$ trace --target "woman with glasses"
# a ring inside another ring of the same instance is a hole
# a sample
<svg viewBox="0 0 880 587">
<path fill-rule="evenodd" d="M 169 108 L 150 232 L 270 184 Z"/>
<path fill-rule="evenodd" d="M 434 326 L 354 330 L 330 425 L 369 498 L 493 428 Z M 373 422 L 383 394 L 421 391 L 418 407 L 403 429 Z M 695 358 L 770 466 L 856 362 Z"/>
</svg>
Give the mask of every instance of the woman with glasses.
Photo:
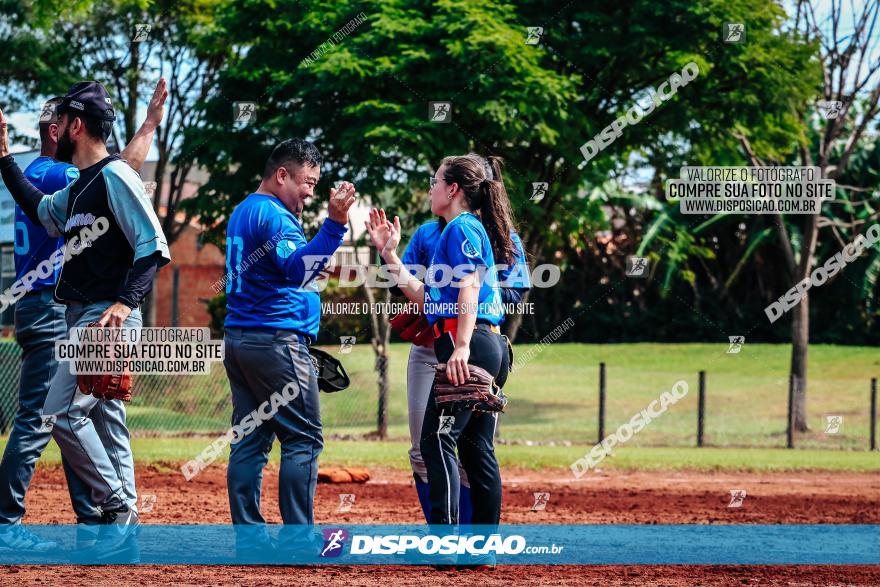
<svg viewBox="0 0 880 587">
<path fill-rule="evenodd" d="M 432 213 L 441 217 L 446 223 L 437 239 L 424 284 L 412 275 L 397 254 L 400 237 L 399 217 L 389 222 L 383 210 L 372 210 L 366 225 L 371 238 L 404 294 L 422 308 L 434 331 L 434 350 L 437 360 L 446 364 L 448 377 L 455 384 L 461 384 L 469 374 L 468 365 L 478 365 L 495 377 L 499 386 L 504 384 L 510 368 L 507 344 L 498 327 L 503 320 L 502 298 L 494 271 L 496 264 L 514 265 L 519 253 L 511 235 L 513 229 L 508 197 L 502 181 L 500 160 L 492 157 L 487 160 L 475 154 L 445 158 L 432 179 L 430 192 Z M 456 451 L 470 483 L 473 509 L 472 524 L 497 525 L 500 518 L 502 486 L 493 440 L 498 414 L 438 409 L 431 390 L 426 403 L 420 443 L 428 480 L 431 524 L 458 524 L 460 480 Z"/>
<path fill-rule="evenodd" d="M 410 329 L 410 334 L 417 329 L 418 335 L 403 338 L 413 342 L 409 354 L 407 368 L 407 396 L 408 418 L 411 446 L 408 452 L 418 499 L 427 523 L 432 519 L 427 471 L 421 452 L 422 424 L 435 373 L 431 365 L 438 363 L 432 337 L 422 335 L 422 327 Z M 441 234 L 447 223 L 445 218 L 440 216 L 419 226 L 413 234 L 400 259 L 411 273 L 423 276 L 432 259 Z M 531 287 L 530 272 L 521 240 L 515 231 L 511 231 L 511 237 L 517 249 L 516 265 L 500 266 L 497 274 L 501 297 L 504 305 L 521 303 L 523 294 Z M 459 512 L 458 521 L 460 525 L 471 525 L 472 508 L 469 482 L 459 460 L 458 469 L 460 482 L 459 493 Z M 424 317 L 410 314 L 404 317 L 402 326 L 406 329 L 412 325 L 414 321 L 426 324 Z M 430 184 L 432 189 L 437 178 L 430 176 Z"/>
</svg>

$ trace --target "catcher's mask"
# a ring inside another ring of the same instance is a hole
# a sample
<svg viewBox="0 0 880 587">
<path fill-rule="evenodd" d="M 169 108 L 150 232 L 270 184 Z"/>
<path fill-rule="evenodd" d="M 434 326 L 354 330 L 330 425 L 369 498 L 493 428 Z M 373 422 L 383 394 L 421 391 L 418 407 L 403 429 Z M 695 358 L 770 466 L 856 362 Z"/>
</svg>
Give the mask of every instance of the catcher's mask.
<svg viewBox="0 0 880 587">
<path fill-rule="evenodd" d="M 330 393 L 345 390 L 350 384 L 350 379 L 342 365 L 341 362 L 328 353 L 320 349 L 311 346 L 309 349 L 310 356 L 318 378 L 318 384 L 321 391 Z"/>
</svg>

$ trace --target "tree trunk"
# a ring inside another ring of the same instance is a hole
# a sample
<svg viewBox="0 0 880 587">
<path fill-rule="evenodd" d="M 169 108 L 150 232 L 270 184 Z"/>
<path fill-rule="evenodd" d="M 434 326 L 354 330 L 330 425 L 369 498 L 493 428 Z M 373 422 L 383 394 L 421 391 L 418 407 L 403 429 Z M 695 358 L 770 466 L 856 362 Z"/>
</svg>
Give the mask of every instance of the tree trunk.
<svg viewBox="0 0 880 587">
<path fill-rule="evenodd" d="M 123 120 L 126 134 L 125 143 L 130 142 L 136 131 L 136 119 L 138 95 L 138 84 L 140 76 L 139 71 L 139 43 L 132 42 L 130 45 L 130 59 L 129 68 L 126 74 L 128 78 L 128 84 L 127 107 L 124 113 Z M 120 144 L 120 151 L 124 147 Z"/>
<path fill-rule="evenodd" d="M 158 278 L 158 274 L 154 279 L 153 286 L 149 294 L 144 299 L 141 306 L 143 322 L 143 327 L 151 327 L 156 326 L 157 318 L 157 304 L 155 303 L 156 287 Z"/>
<path fill-rule="evenodd" d="M 387 401 L 389 390 L 388 367 L 389 360 L 388 353 L 391 332 L 390 317 L 385 313 L 378 315 L 371 311 L 370 316 L 370 322 L 372 334 L 371 343 L 375 356 L 375 369 L 377 373 L 378 395 L 377 418 L 377 427 L 376 434 L 379 439 L 387 438 Z M 373 291 L 365 281 L 364 288 L 370 308 L 376 307 L 376 297 Z M 391 297 L 391 290 L 386 288 L 384 292 L 384 303 L 389 304 Z M 352 237 L 351 245 L 355 253 L 355 257 L 359 264 L 357 244 Z M 351 236 L 355 234 L 350 218 L 349 227 Z M 369 266 L 369 262 L 363 266 Z"/>
<path fill-rule="evenodd" d="M 809 294 L 807 294 L 793 310 L 792 328 L 791 332 L 792 342 L 791 374 L 794 378 L 795 387 L 794 402 L 794 420 L 795 430 L 799 432 L 808 432 L 806 392 L 808 383 L 807 376 L 807 364 L 809 344 Z M 815 252 L 818 234 L 818 215 L 811 215 L 806 218 L 803 239 L 801 245 L 800 260 L 796 277 L 796 283 L 810 277 L 812 266 L 812 258 Z"/>
<path fill-rule="evenodd" d="M 806 401 L 808 348 L 809 342 L 809 296 L 807 296 L 795 307 L 792 323 L 792 350 L 790 371 L 794 379 L 795 392 L 793 397 L 794 425 L 796 432 L 808 432 Z"/>
<path fill-rule="evenodd" d="M 387 346 L 382 344 L 375 345 L 376 353 L 376 369 L 378 373 L 378 385 L 379 393 L 378 398 L 377 421 L 377 434 L 379 439 L 387 439 L 387 401 L 389 389 L 387 371 L 388 363 Z"/>
<path fill-rule="evenodd" d="M 377 435 L 379 439 L 387 439 L 387 423 L 388 417 L 387 412 L 389 388 L 388 367 L 389 362 L 388 351 L 390 340 L 390 321 L 387 314 L 376 316 L 374 313 L 371 317 L 372 337 L 372 345 L 375 355 L 375 368 L 377 372 L 378 395 L 377 416 Z M 371 307 L 375 306 L 375 298 L 369 287 L 365 286 Z M 390 290 L 386 290 L 385 303 L 390 301 Z"/>
</svg>

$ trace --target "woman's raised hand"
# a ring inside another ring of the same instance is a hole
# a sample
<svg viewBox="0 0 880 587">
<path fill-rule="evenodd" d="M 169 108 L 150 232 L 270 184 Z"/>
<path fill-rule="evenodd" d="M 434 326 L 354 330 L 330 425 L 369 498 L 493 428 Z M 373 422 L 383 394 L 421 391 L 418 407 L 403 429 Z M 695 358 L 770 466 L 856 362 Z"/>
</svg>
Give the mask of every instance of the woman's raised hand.
<svg viewBox="0 0 880 587">
<path fill-rule="evenodd" d="M 370 212 L 370 216 L 369 220 L 365 221 L 365 226 L 372 242 L 384 260 L 387 256 L 395 252 L 400 242 L 401 234 L 399 219 L 396 215 L 393 224 L 387 220 L 384 210 L 372 208 Z"/>
</svg>

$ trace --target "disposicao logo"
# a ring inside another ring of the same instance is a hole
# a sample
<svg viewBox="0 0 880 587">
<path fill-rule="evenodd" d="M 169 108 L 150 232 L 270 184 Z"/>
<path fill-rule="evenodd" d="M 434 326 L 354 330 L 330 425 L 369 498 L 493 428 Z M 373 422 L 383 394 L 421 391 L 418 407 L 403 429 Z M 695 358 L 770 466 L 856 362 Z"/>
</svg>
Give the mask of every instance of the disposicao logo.
<svg viewBox="0 0 880 587">
<path fill-rule="evenodd" d="M 349 531 L 344 529 L 324 529 L 322 531 L 324 538 L 324 544 L 319 557 L 338 557 L 343 551 L 343 547 L 349 536 Z"/>
<path fill-rule="evenodd" d="M 503 538 L 499 535 L 493 534 L 488 536 L 480 535 L 467 536 L 459 535 L 435 536 L 398 535 L 378 536 L 354 535 L 350 551 L 352 555 L 370 554 L 375 555 L 404 555 L 413 550 L 423 555 L 432 555 L 467 554 L 476 555 L 493 553 L 499 555 L 513 555 L 522 553 L 526 548 L 526 541 L 523 536 L 513 535 Z"/>
</svg>

